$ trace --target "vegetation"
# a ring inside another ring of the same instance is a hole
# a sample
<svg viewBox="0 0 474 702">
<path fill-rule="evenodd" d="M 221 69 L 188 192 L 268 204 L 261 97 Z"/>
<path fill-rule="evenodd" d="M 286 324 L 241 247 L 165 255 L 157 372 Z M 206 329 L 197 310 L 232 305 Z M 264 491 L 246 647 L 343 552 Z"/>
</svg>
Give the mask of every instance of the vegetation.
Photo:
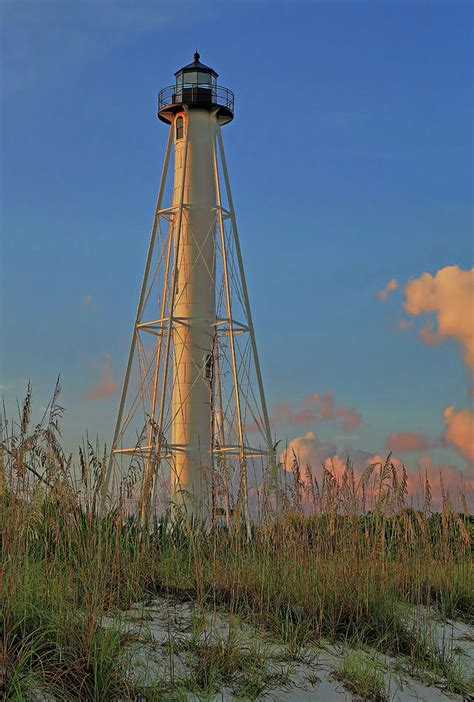
<svg viewBox="0 0 474 702">
<path fill-rule="evenodd" d="M 359 698 L 368 702 L 388 702 L 389 698 L 383 676 L 378 666 L 376 660 L 367 658 L 362 651 L 347 649 L 334 673 L 334 677 L 338 680 L 343 683 L 346 688 L 352 692 Z"/>
<path fill-rule="evenodd" d="M 239 640 L 235 632 L 216 639 L 205 632 L 183 645 L 190 673 L 178 675 L 171 664 L 152 685 L 138 685 L 132 673 L 137 646 L 143 643 L 135 632 L 105 624 L 104 617 L 117 617 L 134 602 L 161 595 L 194 602 L 198 612 L 223 611 L 243 622 L 251 622 L 263 638 L 284 643 L 290 659 L 297 660 L 309 646 L 328 641 L 400 658 L 412 672 L 429 671 L 450 690 L 473 694 L 474 685 L 453 651 L 440 648 L 430 634 L 428 618 L 418 613 L 434 610 L 440 618 L 454 617 L 474 623 L 474 585 L 469 516 L 454 511 L 447 495 L 441 513 L 432 513 L 427 480 L 424 511 L 406 508 L 406 482 L 390 462 L 370 468 L 366 482 L 356 485 L 350 461 L 340 481 L 328 472 L 322 485 L 304 483 L 295 461 L 292 484 L 282 497 L 280 514 L 253 526 L 251 541 L 239 527 L 207 531 L 198 524 L 175 523 L 171 529 L 166 517 L 144 528 L 136 517 L 126 517 L 121 500 L 105 516 L 98 513 L 98 493 L 106 458 L 89 444 L 80 453 L 77 468 L 61 447 L 60 426 L 59 385 L 40 425 L 30 428 L 31 391 L 27 395 L 17 423 L 4 422 L 0 449 L 2 600 L 0 667 L 0 689 L 7 700 L 34 700 L 33 691 L 43 690 L 62 700 L 125 700 L 186 699 L 186 691 L 209 694 L 223 685 L 233 686 L 242 699 L 256 699 L 277 680 L 263 652 Z M 383 680 L 374 659 L 348 649 L 335 675 L 348 689 L 368 700 L 386 700 Z M 361 512 L 361 502 L 367 498 L 369 479 L 374 500 L 370 514 Z M 168 654 L 164 647 L 160 654 L 165 662 Z"/>
</svg>

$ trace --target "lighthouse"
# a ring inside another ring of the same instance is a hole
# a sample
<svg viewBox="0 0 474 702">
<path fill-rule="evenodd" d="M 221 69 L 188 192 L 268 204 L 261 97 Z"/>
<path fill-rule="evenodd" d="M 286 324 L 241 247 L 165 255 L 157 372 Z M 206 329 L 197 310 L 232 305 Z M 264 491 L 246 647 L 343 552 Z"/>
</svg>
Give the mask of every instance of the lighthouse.
<svg viewBox="0 0 474 702">
<path fill-rule="evenodd" d="M 221 131 L 234 117 L 234 93 L 218 84 L 218 73 L 202 62 L 196 51 L 192 62 L 176 71 L 174 84 L 161 90 L 158 96 L 158 117 L 170 130 L 141 288 L 107 472 L 102 487 L 103 502 L 113 493 L 113 484 L 138 489 L 140 509 L 144 519 L 152 512 L 168 510 L 187 519 L 209 522 L 223 517 L 228 525 L 234 517 L 249 523 L 249 469 L 259 476 L 260 485 L 268 485 L 268 471 L 273 462 L 271 435 L 242 256 Z"/>
<path fill-rule="evenodd" d="M 181 503 L 186 492 L 191 493 L 198 509 L 202 510 L 209 501 L 209 475 L 206 469 L 212 461 L 210 399 L 210 385 L 213 381 L 214 369 L 215 278 L 216 190 L 214 171 L 214 149 L 217 125 L 229 122 L 233 117 L 233 101 L 231 93 L 225 89 L 217 89 L 217 72 L 200 62 L 200 56 L 196 51 L 193 62 L 177 72 L 175 89 L 170 101 L 166 91 L 160 94 L 159 119 L 171 124 L 174 135 L 174 173 L 173 206 L 179 210 L 181 202 L 185 203 L 181 222 L 177 222 L 174 237 L 176 270 L 174 314 L 179 323 L 175 324 L 172 332 L 175 358 L 172 398 L 172 442 L 176 450 L 175 470 L 172 479 L 174 502 Z"/>
</svg>

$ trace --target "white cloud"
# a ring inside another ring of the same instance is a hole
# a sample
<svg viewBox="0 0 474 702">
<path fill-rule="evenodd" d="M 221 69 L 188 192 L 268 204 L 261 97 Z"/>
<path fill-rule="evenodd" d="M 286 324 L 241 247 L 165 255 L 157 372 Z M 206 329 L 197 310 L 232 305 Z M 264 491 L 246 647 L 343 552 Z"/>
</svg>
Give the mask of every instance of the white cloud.
<svg viewBox="0 0 474 702">
<path fill-rule="evenodd" d="M 467 367 L 474 373 L 474 268 L 465 271 L 457 266 L 446 266 L 438 271 L 434 276 L 428 273 L 424 273 L 417 278 L 409 281 L 405 288 L 406 299 L 404 305 L 406 312 L 412 316 L 431 315 L 435 318 L 428 318 L 420 332 L 420 337 L 425 344 L 436 345 L 450 337 L 458 341 L 463 351 L 464 361 Z"/>
</svg>

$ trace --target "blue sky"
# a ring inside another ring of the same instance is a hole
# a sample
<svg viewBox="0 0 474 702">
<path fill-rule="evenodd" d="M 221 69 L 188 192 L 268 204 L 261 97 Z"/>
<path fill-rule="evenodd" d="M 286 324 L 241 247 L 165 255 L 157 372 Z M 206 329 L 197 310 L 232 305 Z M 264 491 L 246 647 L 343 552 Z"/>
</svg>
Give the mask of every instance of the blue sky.
<svg viewBox="0 0 474 702">
<path fill-rule="evenodd" d="M 21 396 L 30 377 L 38 406 L 46 402 L 58 373 L 63 377 L 66 439 L 72 448 L 86 430 L 109 442 L 118 400 L 117 393 L 98 402 L 85 397 L 105 363 L 118 382 L 123 374 L 168 130 L 156 117 L 156 96 L 198 47 L 203 61 L 218 70 L 220 83 L 236 93 L 236 117 L 224 135 L 269 405 L 289 400 L 297 408 L 307 394 L 333 389 L 335 402 L 355 408 L 363 420 L 349 437 L 335 421 L 279 428 L 283 440 L 310 430 L 343 449 L 382 451 L 388 433 L 407 430 L 436 439 L 444 432 L 443 410 L 446 406 L 467 407 L 470 380 L 458 342 L 448 339 L 436 346 L 423 344 L 418 335 L 419 321 L 405 331 L 396 328 L 403 317 L 403 288 L 409 280 L 454 264 L 467 271 L 472 265 L 472 3 L 455 2 L 149 2 L 2 2 L 2 194 L 0 383 L 8 403 Z M 465 467 L 465 459 L 450 445 L 433 449 L 434 459 Z M 394 277 L 400 286 L 384 303 L 374 296 Z"/>
</svg>

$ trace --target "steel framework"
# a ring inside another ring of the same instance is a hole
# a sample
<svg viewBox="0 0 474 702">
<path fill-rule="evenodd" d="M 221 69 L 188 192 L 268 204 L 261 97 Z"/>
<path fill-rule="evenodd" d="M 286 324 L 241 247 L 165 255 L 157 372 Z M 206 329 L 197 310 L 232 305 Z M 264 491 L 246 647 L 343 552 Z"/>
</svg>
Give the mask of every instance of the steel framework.
<svg viewBox="0 0 474 702">
<path fill-rule="evenodd" d="M 200 206 L 186 203 L 185 188 L 181 186 L 179 202 L 163 205 L 173 144 L 173 129 L 170 130 L 150 240 L 107 471 L 102 484 L 102 505 L 126 485 L 130 497 L 138 504 L 142 517 L 146 520 L 151 512 L 165 512 L 176 495 L 169 487 L 180 478 L 176 474 L 176 457 L 189 448 L 172 442 L 172 427 L 180 410 L 172 400 L 181 346 L 178 341 L 187 328 L 204 320 L 176 315 L 179 300 L 186 287 L 186 280 L 178 280 L 178 265 L 183 227 L 190 227 L 192 209 Z M 216 206 L 210 213 L 211 225 L 204 239 L 200 233 L 200 247 L 211 242 L 213 249 L 213 264 L 207 269 L 215 291 L 215 317 L 204 321 L 212 326 L 212 355 L 204 355 L 199 373 L 207 378 L 209 389 L 210 450 L 202 452 L 210 464 L 204 466 L 209 493 L 207 514 L 213 521 L 221 514 L 227 524 L 238 517 L 249 529 L 249 466 L 261 465 L 259 482 L 268 493 L 274 469 L 274 460 L 270 428 L 229 178 L 219 123 L 211 140 Z M 186 131 L 182 175 L 184 185 L 188 164 L 188 135 Z"/>
</svg>

